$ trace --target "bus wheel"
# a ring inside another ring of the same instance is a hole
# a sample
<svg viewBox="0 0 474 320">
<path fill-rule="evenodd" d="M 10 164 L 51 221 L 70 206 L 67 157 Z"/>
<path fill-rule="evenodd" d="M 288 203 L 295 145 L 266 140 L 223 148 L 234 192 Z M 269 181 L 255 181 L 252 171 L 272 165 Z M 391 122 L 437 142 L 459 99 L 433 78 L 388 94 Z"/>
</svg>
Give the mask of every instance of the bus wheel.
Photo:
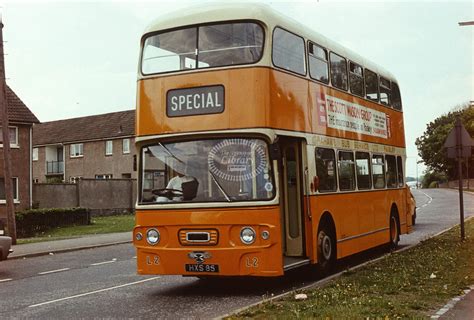
<svg viewBox="0 0 474 320">
<path fill-rule="evenodd" d="M 335 235 L 331 228 L 325 223 L 318 232 L 317 243 L 318 267 L 319 271 L 323 274 L 328 274 L 333 267 L 336 259 L 336 246 Z"/>
<path fill-rule="evenodd" d="M 400 237 L 400 235 L 398 223 L 398 217 L 396 213 L 392 212 L 390 216 L 390 241 L 389 246 L 391 250 L 393 250 L 397 248 Z"/>
</svg>

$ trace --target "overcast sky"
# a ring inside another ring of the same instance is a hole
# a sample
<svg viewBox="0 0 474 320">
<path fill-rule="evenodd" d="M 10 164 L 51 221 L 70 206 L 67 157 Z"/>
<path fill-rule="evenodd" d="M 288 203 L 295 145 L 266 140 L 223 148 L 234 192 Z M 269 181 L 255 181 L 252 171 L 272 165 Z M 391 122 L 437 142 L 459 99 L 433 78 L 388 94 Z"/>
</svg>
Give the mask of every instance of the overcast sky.
<svg viewBox="0 0 474 320">
<path fill-rule="evenodd" d="M 144 29 L 152 20 L 175 10 L 185 10 L 190 5 L 202 3 L 207 1 L 155 1 L 143 2 L 121 1 L 10 1 L 2 2 L 3 14 L 7 82 L 42 122 L 131 109 L 135 108 L 136 76 L 140 37 Z M 474 27 L 458 27 L 458 21 L 474 20 L 473 1 L 408 1 L 374 2 L 314 0 L 310 1 L 262 1 L 389 70 L 398 79 L 403 99 L 407 147 L 407 174 L 415 177 L 417 152 L 413 141 L 424 132 L 427 123 L 456 106 L 474 99 L 473 57 Z M 423 167 L 419 165 L 420 175 Z"/>
</svg>

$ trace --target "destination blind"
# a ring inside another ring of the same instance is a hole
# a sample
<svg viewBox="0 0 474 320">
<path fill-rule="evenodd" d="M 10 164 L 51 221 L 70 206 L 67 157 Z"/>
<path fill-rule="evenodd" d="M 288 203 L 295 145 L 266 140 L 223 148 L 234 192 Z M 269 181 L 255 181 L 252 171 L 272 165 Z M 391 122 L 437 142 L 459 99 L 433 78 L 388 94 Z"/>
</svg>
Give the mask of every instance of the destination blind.
<svg viewBox="0 0 474 320">
<path fill-rule="evenodd" d="M 173 117 L 199 115 L 220 113 L 224 111 L 224 87 L 221 85 L 215 85 L 217 86 L 198 87 L 182 89 L 176 89 L 168 91 L 167 96 L 167 117 Z"/>
</svg>

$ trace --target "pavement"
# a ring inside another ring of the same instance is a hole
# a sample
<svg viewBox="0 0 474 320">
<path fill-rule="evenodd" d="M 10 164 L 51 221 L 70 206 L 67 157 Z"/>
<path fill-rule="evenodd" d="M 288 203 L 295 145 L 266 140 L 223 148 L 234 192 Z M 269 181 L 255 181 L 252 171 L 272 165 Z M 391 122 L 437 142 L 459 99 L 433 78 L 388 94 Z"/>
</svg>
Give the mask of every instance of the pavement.
<svg viewBox="0 0 474 320">
<path fill-rule="evenodd" d="M 68 239 L 40 242 L 28 244 L 14 245 L 12 246 L 13 252 L 8 257 L 8 259 L 15 259 L 39 256 L 65 252 L 108 246 L 132 242 L 132 231 L 128 232 L 114 233 L 106 234 L 90 235 Z"/>
</svg>

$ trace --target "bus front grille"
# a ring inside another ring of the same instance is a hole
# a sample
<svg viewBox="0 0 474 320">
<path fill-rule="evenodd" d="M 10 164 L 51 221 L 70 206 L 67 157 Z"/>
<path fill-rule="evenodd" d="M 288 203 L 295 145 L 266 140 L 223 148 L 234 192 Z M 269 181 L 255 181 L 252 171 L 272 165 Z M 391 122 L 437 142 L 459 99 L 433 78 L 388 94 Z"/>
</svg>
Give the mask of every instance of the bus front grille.
<svg viewBox="0 0 474 320">
<path fill-rule="evenodd" d="M 209 245 L 209 246 L 213 245 L 217 245 L 218 241 L 218 231 L 214 229 L 206 230 L 183 229 L 179 231 L 179 240 L 182 246 L 186 246 Z"/>
</svg>

